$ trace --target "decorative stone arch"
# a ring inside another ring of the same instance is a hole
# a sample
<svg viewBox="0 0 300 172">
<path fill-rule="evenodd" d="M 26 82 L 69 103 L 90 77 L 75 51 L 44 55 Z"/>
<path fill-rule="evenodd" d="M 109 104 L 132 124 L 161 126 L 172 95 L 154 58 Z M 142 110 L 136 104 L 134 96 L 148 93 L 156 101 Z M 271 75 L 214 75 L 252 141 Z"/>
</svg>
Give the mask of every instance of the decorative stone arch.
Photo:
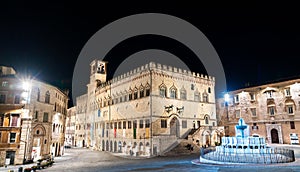
<svg viewBox="0 0 300 172">
<path fill-rule="evenodd" d="M 297 109 L 297 108 L 296 104 L 294 100 L 290 98 L 285 98 L 287 99 L 283 102 L 285 102 L 284 107 L 284 111 L 287 112 L 288 112 L 288 106 L 291 106 L 292 105 L 294 111 L 298 110 Z"/>
<path fill-rule="evenodd" d="M 178 90 L 177 88 L 174 84 L 173 82 L 173 84 L 170 88 L 169 90 L 170 94 L 169 92 L 170 96 L 168 97 L 175 99 L 179 98 L 178 97 L 178 92 L 177 94 Z"/>
<path fill-rule="evenodd" d="M 282 129 L 281 124 L 266 124 L 267 136 L 266 142 L 270 144 L 272 143 L 276 143 L 283 144 L 283 140 Z M 278 132 L 276 133 L 275 134 L 275 129 Z M 274 137 L 278 137 L 278 140 L 277 142 L 277 138 Z"/>
<path fill-rule="evenodd" d="M 205 129 L 201 134 L 202 138 L 202 145 L 209 146 L 210 146 L 211 142 L 211 136 L 212 132 L 208 130 Z"/>
<path fill-rule="evenodd" d="M 33 128 L 33 130 L 34 136 L 38 135 L 39 136 L 45 136 L 46 134 L 46 130 L 44 126 L 40 124 L 39 124 L 37 125 Z M 39 134 L 37 134 L 37 131 L 39 131 Z"/>
<path fill-rule="evenodd" d="M 178 138 L 180 138 L 180 119 L 178 115 L 179 114 L 173 114 L 171 115 L 170 116 L 168 122 L 170 129 L 170 135 L 174 135 Z"/>
<path fill-rule="evenodd" d="M 207 114 L 205 114 L 203 118 L 204 122 L 205 125 L 209 125 L 210 116 Z"/>
<path fill-rule="evenodd" d="M 162 84 L 159 85 L 159 95 L 163 97 L 167 97 L 167 87 L 164 83 L 163 81 Z"/>
</svg>

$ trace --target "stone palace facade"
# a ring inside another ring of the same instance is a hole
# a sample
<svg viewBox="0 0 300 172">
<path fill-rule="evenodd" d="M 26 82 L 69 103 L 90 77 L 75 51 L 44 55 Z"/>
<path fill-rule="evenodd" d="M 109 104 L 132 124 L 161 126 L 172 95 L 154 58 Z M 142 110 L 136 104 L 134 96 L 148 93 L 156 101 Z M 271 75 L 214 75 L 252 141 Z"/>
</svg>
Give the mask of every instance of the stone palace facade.
<svg viewBox="0 0 300 172">
<path fill-rule="evenodd" d="M 31 160 L 35 161 L 42 158 L 52 156 L 59 156 L 63 154 L 65 134 L 65 122 L 67 110 L 68 100 L 67 92 L 62 91 L 58 88 L 44 82 L 29 78 L 25 78 L 21 75 L 18 75 L 13 68 L 2 66 L 0 68 L 0 149 L 0 166 L 11 164 L 22 164 L 26 161 Z"/>
<path fill-rule="evenodd" d="M 266 138 L 266 143 L 293 144 L 297 144 L 297 140 L 300 133 L 300 79 L 292 79 L 283 81 L 241 89 L 229 92 L 226 103 L 224 98 L 217 100 L 217 113 L 219 116 L 219 125 L 225 126 L 225 134 L 228 136 L 234 136 L 235 131 L 234 127 L 237 123 L 239 118 L 243 118 L 248 125 L 250 125 L 250 135 L 258 135 Z"/>
<path fill-rule="evenodd" d="M 154 156 L 163 154 L 190 134 L 193 138 L 194 142 L 200 146 L 205 145 L 213 145 L 221 140 L 222 128 L 217 127 L 215 97 L 215 81 L 213 77 L 201 75 L 173 67 L 152 63 L 147 64 L 108 81 L 106 80 L 107 68 L 107 63 L 99 60 L 95 60 L 91 63 L 90 82 L 87 86 L 87 93 L 77 98 L 76 107 L 77 108 L 75 137 L 77 146 L 88 146 L 98 150 L 116 152 L 136 156 Z"/>
</svg>

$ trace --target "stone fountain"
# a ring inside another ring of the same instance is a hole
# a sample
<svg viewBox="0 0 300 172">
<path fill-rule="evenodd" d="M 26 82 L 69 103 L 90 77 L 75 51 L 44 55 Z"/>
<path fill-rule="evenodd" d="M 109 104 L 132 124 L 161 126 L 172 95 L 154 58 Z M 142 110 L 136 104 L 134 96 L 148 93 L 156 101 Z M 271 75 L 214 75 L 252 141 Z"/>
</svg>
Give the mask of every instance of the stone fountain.
<svg viewBox="0 0 300 172">
<path fill-rule="evenodd" d="M 240 118 L 237 125 L 235 126 L 236 132 L 236 137 L 222 137 L 222 143 L 220 146 L 216 146 L 216 149 L 208 153 L 206 152 L 201 152 L 200 161 L 202 163 L 225 164 L 231 164 L 252 163 L 263 164 L 282 163 L 295 161 L 294 153 L 293 150 L 274 148 L 266 145 L 265 138 L 261 137 L 255 137 L 249 136 L 249 126 L 245 124 L 244 119 Z"/>
</svg>

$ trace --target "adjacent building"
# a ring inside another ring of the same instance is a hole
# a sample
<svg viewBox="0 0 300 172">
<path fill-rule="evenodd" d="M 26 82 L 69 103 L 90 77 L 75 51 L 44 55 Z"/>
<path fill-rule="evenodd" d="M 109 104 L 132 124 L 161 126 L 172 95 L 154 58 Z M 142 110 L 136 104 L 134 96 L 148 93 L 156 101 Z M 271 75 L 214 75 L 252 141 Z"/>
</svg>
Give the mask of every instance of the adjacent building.
<svg viewBox="0 0 300 172">
<path fill-rule="evenodd" d="M 0 68 L 0 127 L 0 166 L 7 164 L 21 164 L 25 161 L 30 160 L 35 160 L 53 155 L 54 156 L 59 156 L 63 154 L 63 150 L 65 129 L 65 123 L 67 110 L 68 98 L 67 93 L 49 84 L 33 79 L 23 77 L 17 74 L 13 68 L 2 66 Z"/>
<path fill-rule="evenodd" d="M 250 134 L 265 137 L 268 143 L 290 144 L 294 144 L 298 143 L 298 137 L 300 133 L 300 79 L 291 79 L 253 87 L 245 88 L 229 92 L 226 97 L 226 99 L 222 98 L 217 100 L 217 113 L 219 116 L 219 125 L 225 126 L 225 134 L 228 136 L 234 136 L 235 130 L 234 126 L 237 124 L 239 118 L 243 118 L 248 125 L 250 125 Z"/>
<path fill-rule="evenodd" d="M 90 82 L 87 86 L 87 93 L 77 98 L 76 105 L 77 110 L 76 119 L 75 139 L 78 146 L 88 146 L 98 150 L 116 152 L 137 156 L 153 156 L 162 154 L 181 141 L 191 135 L 196 143 L 200 146 L 205 145 L 214 145 L 219 142 L 223 132 L 222 127 L 217 127 L 215 97 L 215 81 L 213 77 L 201 75 L 173 67 L 152 63 L 147 64 L 120 76 L 116 77 L 111 80 L 107 80 L 106 76 L 108 68 L 106 62 L 95 60 L 91 63 Z"/>
<path fill-rule="evenodd" d="M 77 145 L 75 143 L 75 130 L 76 114 L 76 106 L 69 108 L 67 111 L 66 125 L 65 140 L 65 145 L 68 146 L 73 146 Z"/>
</svg>

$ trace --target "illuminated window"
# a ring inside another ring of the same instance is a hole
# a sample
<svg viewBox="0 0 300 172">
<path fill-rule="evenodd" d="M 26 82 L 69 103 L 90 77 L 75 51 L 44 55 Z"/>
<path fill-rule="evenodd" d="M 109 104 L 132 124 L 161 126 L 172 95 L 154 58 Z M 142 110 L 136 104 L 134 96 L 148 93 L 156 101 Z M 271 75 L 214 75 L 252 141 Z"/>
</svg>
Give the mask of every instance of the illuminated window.
<svg viewBox="0 0 300 172">
<path fill-rule="evenodd" d="M 10 143 L 15 143 L 16 141 L 16 133 L 10 133 Z"/>
</svg>

